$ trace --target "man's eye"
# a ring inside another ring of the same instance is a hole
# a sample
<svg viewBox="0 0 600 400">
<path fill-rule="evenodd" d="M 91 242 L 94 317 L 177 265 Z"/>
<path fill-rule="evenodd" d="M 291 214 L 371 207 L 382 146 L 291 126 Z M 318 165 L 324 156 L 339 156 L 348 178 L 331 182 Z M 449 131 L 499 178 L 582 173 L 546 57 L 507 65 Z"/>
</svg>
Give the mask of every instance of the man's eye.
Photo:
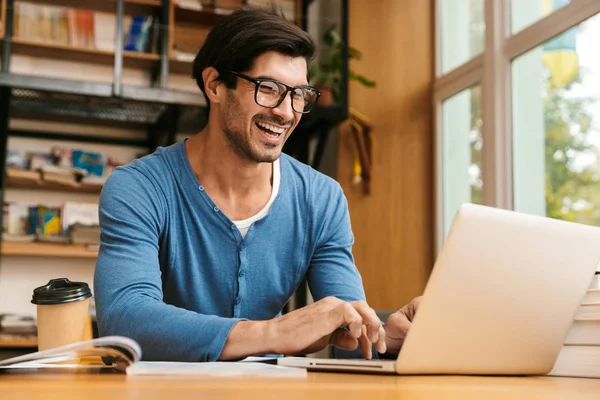
<svg viewBox="0 0 600 400">
<path fill-rule="evenodd" d="M 278 94 L 279 92 L 278 86 L 276 84 L 268 82 L 264 82 L 259 85 L 259 89 L 261 93 L 268 94 Z"/>
</svg>

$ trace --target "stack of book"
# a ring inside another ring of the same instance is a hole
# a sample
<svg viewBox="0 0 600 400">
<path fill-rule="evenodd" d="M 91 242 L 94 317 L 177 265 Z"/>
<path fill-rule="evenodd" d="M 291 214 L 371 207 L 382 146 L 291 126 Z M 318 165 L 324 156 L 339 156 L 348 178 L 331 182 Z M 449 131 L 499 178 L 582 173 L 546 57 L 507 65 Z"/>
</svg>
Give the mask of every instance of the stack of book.
<svg viewBox="0 0 600 400">
<path fill-rule="evenodd" d="M 20 204 L 6 201 L 3 205 L 3 221 L 2 240 L 12 242 L 31 242 L 35 241 L 44 242 L 80 244 L 95 248 L 100 244 L 100 232 L 98 214 L 98 203 L 66 202 L 60 207 L 48 207 L 41 205 Z"/>
<path fill-rule="evenodd" d="M 37 41 L 48 42 L 87 48 L 95 48 L 93 37 L 94 27 L 94 15 L 92 11 L 85 9 L 79 9 L 51 6 L 43 6 L 35 4 L 23 3 L 19 2 L 14 5 L 15 36 L 19 38 Z"/>
<path fill-rule="evenodd" d="M 14 6 L 14 36 L 18 39 L 35 42 L 42 42 L 81 48 L 114 51 L 115 36 L 114 36 L 116 20 L 115 16 L 108 13 L 96 12 L 86 9 L 74 8 L 18 2 Z M 129 51 L 151 53 L 158 53 L 160 29 L 160 21 L 158 17 L 147 15 L 123 16 L 125 49 Z"/>
<path fill-rule="evenodd" d="M 585 295 L 574 321 L 565 340 L 564 345 L 560 353 L 552 370 L 548 375 L 557 376 L 562 376 L 596 378 L 600 378 L 600 277 L 599 272 L 597 272 Z"/>
<path fill-rule="evenodd" d="M 36 320 L 32 317 L 23 315 L 11 314 L 0 314 L 0 342 L 6 342 L 26 340 L 37 338 L 37 329 Z"/>
</svg>

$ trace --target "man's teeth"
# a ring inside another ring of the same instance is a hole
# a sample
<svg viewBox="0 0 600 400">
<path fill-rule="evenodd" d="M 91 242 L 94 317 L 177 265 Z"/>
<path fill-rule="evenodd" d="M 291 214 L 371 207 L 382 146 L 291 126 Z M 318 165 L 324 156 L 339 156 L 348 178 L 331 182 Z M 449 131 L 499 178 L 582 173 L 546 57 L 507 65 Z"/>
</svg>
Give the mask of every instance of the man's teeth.
<svg viewBox="0 0 600 400">
<path fill-rule="evenodd" d="M 272 132 L 279 135 L 283 133 L 285 130 L 284 128 L 280 128 L 266 123 L 261 122 L 257 122 L 257 126 L 258 125 L 263 128 Z"/>
</svg>

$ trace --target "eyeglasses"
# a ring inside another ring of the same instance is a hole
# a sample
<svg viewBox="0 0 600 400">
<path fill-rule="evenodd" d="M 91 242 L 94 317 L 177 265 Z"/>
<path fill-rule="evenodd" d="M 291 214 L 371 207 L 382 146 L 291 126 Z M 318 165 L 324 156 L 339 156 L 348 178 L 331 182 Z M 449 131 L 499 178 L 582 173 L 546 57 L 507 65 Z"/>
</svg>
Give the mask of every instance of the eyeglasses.
<svg viewBox="0 0 600 400">
<path fill-rule="evenodd" d="M 309 113 L 317 102 L 321 94 L 317 89 L 309 86 L 301 86 L 291 87 L 276 80 L 265 78 L 254 78 L 231 70 L 230 73 L 255 84 L 255 93 L 254 98 L 256 103 L 261 106 L 267 108 L 274 108 L 280 105 L 290 91 L 292 93 L 291 98 L 292 108 L 295 112 L 304 114 Z"/>
</svg>

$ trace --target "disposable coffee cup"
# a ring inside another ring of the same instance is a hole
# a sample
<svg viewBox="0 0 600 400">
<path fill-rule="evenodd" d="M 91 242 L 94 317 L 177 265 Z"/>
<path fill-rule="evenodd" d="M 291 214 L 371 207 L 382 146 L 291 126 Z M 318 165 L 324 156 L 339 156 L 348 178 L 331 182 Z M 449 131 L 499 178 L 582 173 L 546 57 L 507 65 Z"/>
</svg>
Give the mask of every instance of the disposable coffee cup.
<svg viewBox="0 0 600 400">
<path fill-rule="evenodd" d="M 88 316 L 89 300 L 92 294 L 88 284 L 83 282 L 72 282 L 65 278 L 51 279 L 46 285 L 34 289 L 31 302 L 37 305 L 38 350 L 40 351 L 77 342 L 84 340 Z"/>
</svg>

